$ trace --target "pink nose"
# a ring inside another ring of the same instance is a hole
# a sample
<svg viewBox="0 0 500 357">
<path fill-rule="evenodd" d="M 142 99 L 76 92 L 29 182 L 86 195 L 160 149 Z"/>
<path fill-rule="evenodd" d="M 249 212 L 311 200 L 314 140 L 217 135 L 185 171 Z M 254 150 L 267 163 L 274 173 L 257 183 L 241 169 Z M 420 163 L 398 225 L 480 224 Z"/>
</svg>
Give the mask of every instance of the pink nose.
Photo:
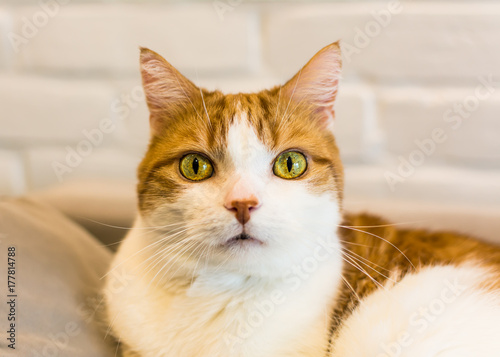
<svg viewBox="0 0 500 357">
<path fill-rule="evenodd" d="M 236 219 L 243 225 L 247 223 L 250 219 L 250 215 L 251 211 L 257 208 L 259 204 L 258 200 L 255 198 L 248 198 L 250 199 L 234 200 L 224 205 L 228 210 L 234 212 Z"/>
</svg>

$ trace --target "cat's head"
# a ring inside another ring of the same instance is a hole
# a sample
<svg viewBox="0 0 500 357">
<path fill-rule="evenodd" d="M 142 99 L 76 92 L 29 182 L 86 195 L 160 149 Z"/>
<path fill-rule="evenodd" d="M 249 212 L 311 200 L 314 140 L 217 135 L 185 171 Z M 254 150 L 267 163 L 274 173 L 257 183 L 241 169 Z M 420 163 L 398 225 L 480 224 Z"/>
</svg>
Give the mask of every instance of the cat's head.
<svg viewBox="0 0 500 357">
<path fill-rule="evenodd" d="M 162 239 L 170 255 L 178 253 L 192 261 L 214 266 L 224 264 L 224 268 L 257 273 L 280 272 L 305 258 L 317 244 L 318 239 L 334 235 L 339 222 L 343 185 L 343 171 L 333 133 L 334 105 L 340 75 L 341 59 L 339 45 L 335 43 L 321 49 L 287 84 L 256 93 L 227 95 L 198 88 L 159 55 L 147 49 L 141 49 L 141 70 L 147 102 L 150 110 L 151 142 L 145 157 L 140 166 L 138 191 L 140 214 L 144 226 L 153 227 L 158 240 Z"/>
</svg>

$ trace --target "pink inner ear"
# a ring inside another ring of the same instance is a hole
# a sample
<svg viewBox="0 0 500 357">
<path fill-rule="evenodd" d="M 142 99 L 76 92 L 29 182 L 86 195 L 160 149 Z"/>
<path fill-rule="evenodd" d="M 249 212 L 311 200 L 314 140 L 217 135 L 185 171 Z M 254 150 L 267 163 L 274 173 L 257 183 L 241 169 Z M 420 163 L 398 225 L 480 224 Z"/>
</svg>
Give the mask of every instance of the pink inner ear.
<svg viewBox="0 0 500 357">
<path fill-rule="evenodd" d="M 192 93 L 192 89 L 189 82 L 169 64 L 165 61 L 154 57 L 145 57 L 142 62 L 142 73 L 143 83 L 147 100 L 151 111 L 168 108 L 168 107 L 187 100 L 188 95 Z"/>
<path fill-rule="evenodd" d="M 333 124 L 335 117 L 335 112 L 333 109 L 333 105 L 329 107 L 320 107 L 316 109 L 316 113 L 318 113 L 318 117 L 320 118 L 320 124 L 322 128 L 332 130 L 333 128 Z"/>
<path fill-rule="evenodd" d="M 341 55 L 338 43 L 334 43 L 324 48 L 320 51 L 288 82 L 283 87 L 285 94 L 289 96 L 294 102 L 306 102 L 317 107 L 317 112 L 322 114 L 326 121 L 331 121 L 334 117 L 333 107 L 336 97 L 341 70 Z"/>
</svg>

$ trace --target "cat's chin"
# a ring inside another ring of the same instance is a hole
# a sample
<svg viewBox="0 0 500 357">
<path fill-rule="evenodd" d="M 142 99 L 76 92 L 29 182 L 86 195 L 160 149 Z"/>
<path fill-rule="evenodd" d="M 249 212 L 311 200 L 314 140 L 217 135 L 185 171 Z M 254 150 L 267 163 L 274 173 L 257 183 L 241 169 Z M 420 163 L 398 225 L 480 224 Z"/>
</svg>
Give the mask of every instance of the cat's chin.
<svg viewBox="0 0 500 357">
<path fill-rule="evenodd" d="M 241 233 L 228 239 L 223 245 L 228 248 L 243 248 L 257 246 L 262 246 L 264 243 L 260 240 L 246 233 Z"/>
</svg>

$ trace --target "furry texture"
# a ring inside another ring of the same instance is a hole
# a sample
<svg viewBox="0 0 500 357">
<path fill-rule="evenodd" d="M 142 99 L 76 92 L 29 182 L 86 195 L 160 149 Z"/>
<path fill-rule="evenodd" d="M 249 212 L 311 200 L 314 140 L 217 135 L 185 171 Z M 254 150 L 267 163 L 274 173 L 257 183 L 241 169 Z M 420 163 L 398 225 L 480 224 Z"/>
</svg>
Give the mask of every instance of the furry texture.
<svg viewBox="0 0 500 357">
<path fill-rule="evenodd" d="M 339 235 L 343 241 L 346 263 L 342 274 L 347 283 L 341 289 L 334 312 L 332 346 L 331 356 L 347 356 L 358 357 L 370 355 L 381 357 L 403 356 L 407 357 L 426 356 L 493 356 L 498 351 L 500 326 L 500 248 L 454 233 L 399 229 L 380 218 L 369 215 L 346 216 L 339 230 Z"/>
<path fill-rule="evenodd" d="M 151 143 L 139 170 L 138 194 L 140 213 L 133 228 L 121 246 L 109 274 L 123 276 L 121 287 L 108 284 L 106 297 L 108 321 L 113 334 L 120 340 L 128 356 L 152 357 L 191 356 L 272 357 L 366 356 L 385 351 L 378 341 L 393 341 L 413 312 L 439 290 L 439 282 L 456 279 L 468 289 L 456 299 L 457 304 L 435 328 L 418 337 L 403 356 L 449 356 L 434 346 L 445 343 L 453 352 L 460 348 L 457 340 L 447 332 L 456 310 L 465 311 L 461 319 L 471 330 L 489 313 L 498 314 L 498 271 L 500 256 L 498 248 L 452 234 L 400 231 L 376 218 L 367 216 L 350 217 L 342 224 L 343 169 L 333 135 L 334 105 L 341 68 L 339 46 L 335 43 L 318 52 L 299 73 L 282 86 L 252 94 L 224 94 L 199 89 L 156 53 L 141 49 L 141 72 L 151 116 Z M 306 157 L 308 170 L 295 179 L 285 180 L 273 174 L 273 162 L 285 151 L 298 151 Z M 179 171 L 179 162 L 189 153 L 202 154 L 213 164 L 213 177 L 197 182 L 189 181 Z M 470 351 L 473 343 L 484 342 L 484 351 L 494 351 L 486 338 L 477 337 L 462 350 Z M 500 328 L 490 322 L 487 327 L 500 334 Z M 395 301 L 407 301 L 400 306 L 394 306 Z M 371 326 L 381 327 L 375 333 Z"/>
</svg>

